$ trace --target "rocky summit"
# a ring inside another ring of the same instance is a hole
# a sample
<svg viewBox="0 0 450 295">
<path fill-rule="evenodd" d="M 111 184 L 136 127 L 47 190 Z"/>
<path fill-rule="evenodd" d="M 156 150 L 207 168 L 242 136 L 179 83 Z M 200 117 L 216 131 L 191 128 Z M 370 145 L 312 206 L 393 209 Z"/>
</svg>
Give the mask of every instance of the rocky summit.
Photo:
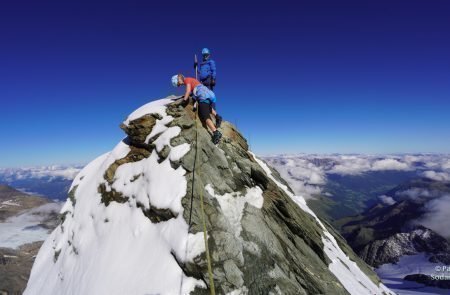
<svg viewBox="0 0 450 295">
<path fill-rule="evenodd" d="M 61 223 L 44 243 L 37 256 L 25 294 L 210 294 L 211 288 L 218 294 L 392 294 L 365 263 L 355 255 L 342 237 L 309 209 L 301 196 L 296 196 L 281 177 L 250 151 L 246 140 L 232 124 L 224 122 L 221 128 L 223 139 L 216 147 L 212 142 L 210 134 L 197 119 L 190 105 L 183 109 L 173 96 L 147 104 L 136 110 L 120 125 L 127 135 L 112 151 L 97 158 L 84 168 L 75 179 L 70 190 L 70 196 L 62 210 Z M 208 272 L 208 252 L 211 268 Z M 206 228 L 207 248 L 204 238 Z"/>
</svg>

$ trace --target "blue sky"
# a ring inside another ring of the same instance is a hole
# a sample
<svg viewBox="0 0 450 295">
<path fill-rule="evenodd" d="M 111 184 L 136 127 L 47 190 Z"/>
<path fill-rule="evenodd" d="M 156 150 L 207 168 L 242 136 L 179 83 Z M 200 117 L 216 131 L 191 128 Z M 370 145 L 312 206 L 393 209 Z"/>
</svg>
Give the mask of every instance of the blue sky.
<svg viewBox="0 0 450 295">
<path fill-rule="evenodd" d="M 133 110 L 150 100 L 181 92 L 170 85 L 170 76 L 178 72 L 193 75 L 192 55 L 209 46 L 218 68 L 217 88 L 218 108 L 225 119 L 235 123 L 249 140 L 253 150 L 261 154 L 293 152 L 340 153 L 450 152 L 450 2 L 443 0 L 430 1 L 260 1 L 256 4 L 174 1 L 164 4 L 155 4 L 150 1 L 76 1 L 10 1 L 0 9 L 0 72 L 1 122 L 0 167 L 60 163 L 84 163 L 109 150 L 124 136 L 118 125 Z"/>
</svg>

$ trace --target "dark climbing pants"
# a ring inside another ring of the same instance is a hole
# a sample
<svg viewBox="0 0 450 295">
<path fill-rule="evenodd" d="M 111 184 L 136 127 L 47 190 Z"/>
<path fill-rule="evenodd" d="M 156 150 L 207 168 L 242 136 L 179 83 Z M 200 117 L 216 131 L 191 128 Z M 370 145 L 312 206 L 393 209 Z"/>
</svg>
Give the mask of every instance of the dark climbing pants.
<svg viewBox="0 0 450 295">
<path fill-rule="evenodd" d="M 198 111 L 199 117 L 203 124 L 204 123 L 205 123 L 207 119 L 210 119 L 211 111 L 211 104 L 203 102 L 199 102 L 198 105 Z"/>
</svg>

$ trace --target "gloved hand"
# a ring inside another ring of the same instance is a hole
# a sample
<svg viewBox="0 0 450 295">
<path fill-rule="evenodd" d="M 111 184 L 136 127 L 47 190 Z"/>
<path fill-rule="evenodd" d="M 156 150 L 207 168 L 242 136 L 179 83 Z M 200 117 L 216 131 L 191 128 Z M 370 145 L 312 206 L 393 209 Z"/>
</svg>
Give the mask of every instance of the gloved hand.
<svg viewBox="0 0 450 295">
<path fill-rule="evenodd" d="M 214 86 L 216 85 L 216 83 L 215 79 L 212 79 L 211 82 L 212 83 L 209 85 Z"/>
<path fill-rule="evenodd" d="M 198 65 L 198 62 L 194 62 L 194 69 L 196 69 Z"/>
<path fill-rule="evenodd" d="M 185 107 L 188 105 L 189 101 L 189 99 L 185 100 L 183 98 L 179 104 L 180 106 Z"/>
</svg>

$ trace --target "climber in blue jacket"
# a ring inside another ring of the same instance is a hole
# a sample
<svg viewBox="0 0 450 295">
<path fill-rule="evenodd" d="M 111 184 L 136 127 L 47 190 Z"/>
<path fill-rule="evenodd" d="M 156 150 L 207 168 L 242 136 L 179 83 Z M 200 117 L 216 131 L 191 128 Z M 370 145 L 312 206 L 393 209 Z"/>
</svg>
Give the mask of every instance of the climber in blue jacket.
<svg viewBox="0 0 450 295">
<path fill-rule="evenodd" d="M 216 80 L 216 66 L 214 61 L 210 57 L 210 52 L 208 48 L 203 48 L 202 51 L 202 62 L 198 65 L 199 77 L 200 82 L 207 87 L 212 90 L 213 90 Z"/>
<path fill-rule="evenodd" d="M 196 70 L 198 65 L 199 78 L 200 82 L 212 91 L 214 87 L 216 82 L 216 66 L 214 60 L 210 59 L 210 50 L 207 48 L 202 48 L 202 61 L 199 65 L 195 62 L 194 67 Z M 219 128 L 222 122 L 222 118 L 216 111 L 216 105 L 214 101 L 211 105 L 212 109 L 212 113 L 216 118 L 216 124 Z"/>
</svg>

